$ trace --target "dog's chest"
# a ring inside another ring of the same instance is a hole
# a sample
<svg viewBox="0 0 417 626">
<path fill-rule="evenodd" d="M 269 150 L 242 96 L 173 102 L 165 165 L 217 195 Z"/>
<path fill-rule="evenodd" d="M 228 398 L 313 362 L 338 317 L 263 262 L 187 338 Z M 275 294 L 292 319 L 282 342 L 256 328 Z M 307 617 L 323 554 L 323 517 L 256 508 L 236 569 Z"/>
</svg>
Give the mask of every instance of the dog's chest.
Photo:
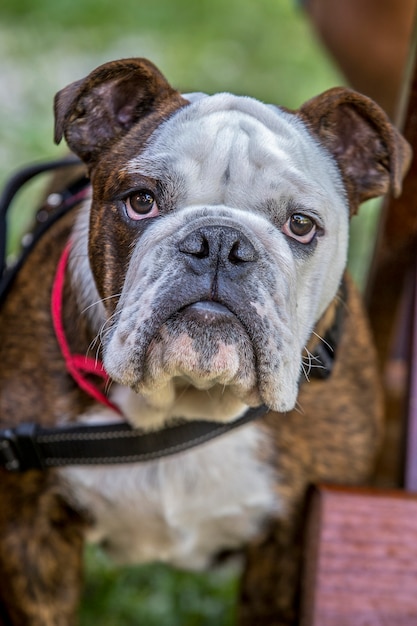
<svg viewBox="0 0 417 626">
<path fill-rule="evenodd" d="M 259 531 L 269 516 L 278 514 L 281 507 L 274 490 L 274 474 L 271 468 L 260 461 L 260 446 L 267 445 L 256 425 L 248 425 L 218 439 L 180 455 L 159 461 L 130 465 L 89 468 L 67 468 L 61 471 L 79 504 L 89 512 L 94 522 L 88 538 L 103 545 L 118 562 L 137 562 L 162 561 L 176 566 L 195 569 L 205 568 L 219 551 L 239 548 Z"/>
</svg>

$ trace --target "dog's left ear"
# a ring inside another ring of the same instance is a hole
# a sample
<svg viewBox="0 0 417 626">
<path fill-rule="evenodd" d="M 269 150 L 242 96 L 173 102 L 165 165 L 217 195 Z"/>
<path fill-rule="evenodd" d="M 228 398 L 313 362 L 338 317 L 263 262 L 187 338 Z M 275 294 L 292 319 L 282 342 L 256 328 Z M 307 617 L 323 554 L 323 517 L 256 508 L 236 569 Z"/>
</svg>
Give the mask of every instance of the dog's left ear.
<svg viewBox="0 0 417 626">
<path fill-rule="evenodd" d="M 352 90 L 338 87 L 327 91 L 304 104 L 298 112 L 310 130 L 330 152 L 338 163 L 345 185 L 350 203 L 350 214 L 355 214 L 360 204 L 365 200 L 382 195 L 390 190 L 397 197 L 401 192 L 401 183 L 411 161 L 412 152 L 410 146 L 391 123 L 384 111 L 370 99 Z"/>
<path fill-rule="evenodd" d="M 178 107 L 186 103 L 177 91 L 172 88 L 161 73 L 150 61 L 140 58 L 132 58 L 110 62 L 98 67 L 85 78 L 69 85 L 55 95 L 55 141 L 59 144 L 64 134 L 70 148 L 89 165 L 93 164 L 109 146 L 129 131 L 133 125 L 150 114 L 157 112 L 163 113 L 170 107 Z"/>
</svg>

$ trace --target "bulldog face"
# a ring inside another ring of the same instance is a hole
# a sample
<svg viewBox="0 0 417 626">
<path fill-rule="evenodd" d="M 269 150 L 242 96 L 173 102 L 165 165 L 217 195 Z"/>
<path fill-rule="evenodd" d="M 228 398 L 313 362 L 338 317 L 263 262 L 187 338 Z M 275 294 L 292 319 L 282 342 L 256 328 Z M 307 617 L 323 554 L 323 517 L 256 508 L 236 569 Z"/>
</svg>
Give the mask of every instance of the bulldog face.
<svg viewBox="0 0 417 626">
<path fill-rule="evenodd" d="M 219 94 L 184 107 L 156 129 L 142 153 L 133 153 L 116 175 L 128 181 L 119 210 L 126 227 L 136 232 L 125 274 L 120 267 L 120 296 L 110 329 L 104 340 L 104 364 L 111 377 L 142 394 L 166 385 L 172 379 L 181 379 L 200 389 L 209 389 L 215 385 L 227 386 L 249 405 L 264 402 L 280 412 L 293 408 L 296 399 L 302 352 L 313 326 L 336 292 L 346 260 L 348 209 L 339 174 L 330 157 L 314 143 L 302 125 L 291 116 L 252 100 Z"/>
<path fill-rule="evenodd" d="M 336 294 L 346 262 L 349 217 L 359 201 L 386 188 L 393 176 L 378 154 L 367 155 L 359 182 L 358 163 L 343 168 L 347 150 L 339 148 L 353 132 L 353 122 L 362 129 L 370 126 L 340 92 L 331 105 L 328 98 L 292 113 L 246 98 L 221 93 L 189 103 L 170 88 L 154 67 L 145 62 L 146 74 L 152 75 L 151 87 L 141 63 L 141 109 L 139 113 L 137 90 L 125 89 L 134 72 L 121 64 L 113 79 L 99 70 L 60 94 L 57 100 L 58 140 L 64 129 L 70 146 L 88 163 L 94 187 L 89 230 L 89 258 L 94 279 L 105 309 L 106 331 L 102 334 L 104 365 L 112 379 L 146 397 L 175 386 L 231 395 L 249 406 L 264 403 L 276 411 L 287 411 L 295 406 L 301 369 L 301 354 L 315 324 Z M 372 121 L 374 152 L 378 152 L 383 142 Z M 110 100 L 100 121 L 98 98 Z M 341 131 L 346 115 L 351 122 L 347 132 Z M 388 120 L 380 123 L 387 135 Z M 364 136 L 356 137 L 356 145 L 360 146 Z M 338 110 L 346 104 L 343 117 Z"/>
</svg>

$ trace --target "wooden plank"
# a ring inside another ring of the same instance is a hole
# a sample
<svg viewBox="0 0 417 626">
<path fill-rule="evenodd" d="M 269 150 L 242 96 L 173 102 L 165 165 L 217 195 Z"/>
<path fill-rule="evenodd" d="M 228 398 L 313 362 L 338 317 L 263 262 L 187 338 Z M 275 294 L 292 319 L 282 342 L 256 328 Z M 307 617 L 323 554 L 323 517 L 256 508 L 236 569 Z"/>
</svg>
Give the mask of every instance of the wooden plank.
<svg viewBox="0 0 417 626">
<path fill-rule="evenodd" d="M 383 491 L 321 486 L 312 490 L 308 517 L 302 591 L 301 626 L 417 626 L 417 496 L 399 491 Z"/>
</svg>

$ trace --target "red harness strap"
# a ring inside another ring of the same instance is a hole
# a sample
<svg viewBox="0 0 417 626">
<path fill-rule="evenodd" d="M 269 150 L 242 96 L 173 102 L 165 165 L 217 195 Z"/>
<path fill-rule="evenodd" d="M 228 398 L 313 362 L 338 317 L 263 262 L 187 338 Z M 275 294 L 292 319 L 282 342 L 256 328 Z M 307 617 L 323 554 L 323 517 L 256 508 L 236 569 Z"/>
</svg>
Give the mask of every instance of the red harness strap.
<svg viewBox="0 0 417 626">
<path fill-rule="evenodd" d="M 81 389 L 82 389 L 95 400 L 121 414 L 120 409 L 108 399 L 108 397 L 91 381 L 85 376 L 93 374 L 101 378 L 105 386 L 109 381 L 109 377 L 102 364 L 99 360 L 80 354 L 72 354 L 67 340 L 63 323 L 63 295 L 65 276 L 70 250 L 70 244 L 67 244 L 63 252 L 59 261 L 52 289 L 51 302 L 51 307 L 52 319 L 56 337 L 66 364 L 66 369 Z"/>
</svg>

